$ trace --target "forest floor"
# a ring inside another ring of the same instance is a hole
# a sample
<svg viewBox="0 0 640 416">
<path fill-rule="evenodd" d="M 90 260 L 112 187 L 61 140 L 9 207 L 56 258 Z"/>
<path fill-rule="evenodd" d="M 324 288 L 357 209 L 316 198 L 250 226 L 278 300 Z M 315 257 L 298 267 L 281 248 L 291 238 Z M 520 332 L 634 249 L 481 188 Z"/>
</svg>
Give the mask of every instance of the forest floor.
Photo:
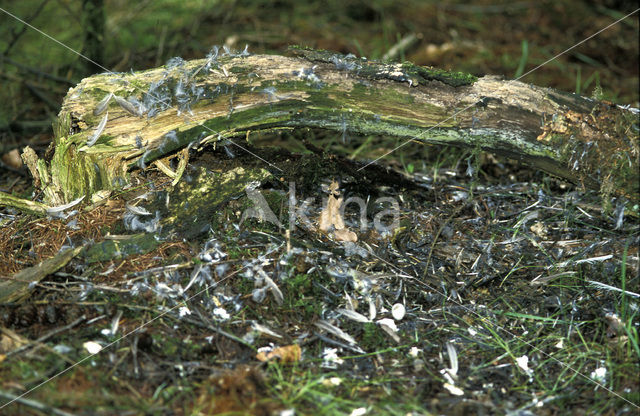
<svg viewBox="0 0 640 416">
<path fill-rule="evenodd" d="M 105 203 L 65 219 L 29 216 L 4 208 L 0 212 L 0 282 L 61 253 L 73 253 L 20 296 L 0 302 L 0 407 L 1 414 L 256 414 L 260 415 L 603 414 L 635 414 L 640 405 L 638 313 L 640 231 L 637 208 L 617 199 L 605 210 L 599 195 L 514 162 L 483 153 L 412 143 L 364 170 L 359 168 L 402 142 L 384 137 L 357 137 L 319 130 L 303 130 L 278 134 L 253 133 L 247 149 L 286 169 L 239 192 L 218 189 L 224 200 L 195 216 L 189 226 L 159 229 L 152 219 L 165 214 L 166 199 L 180 196 L 170 179 L 154 168 L 130 172 L 136 185 L 112 194 Z M 199 2 L 166 2 L 164 10 L 148 4 L 137 11 L 109 12 L 119 1 L 108 2 L 107 32 L 122 35 L 106 46 L 110 70 L 144 69 L 163 64 L 170 57 L 201 58 L 214 43 L 242 48 L 246 42 L 253 53 L 278 52 L 288 44 L 300 44 L 380 59 L 405 37 L 409 45 L 391 58 L 482 75 L 492 73 L 517 78 L 637 7 L 613 0 L 594 7 L 575 1 L 474 4 L 411 2 L 330 2 L 322 7 L 310 2 L 295 8 L 285 1 L 271 7 L 227 1 L 204 13 Z M 522 80 L 638 107 L 638 15 L 633 16 Z M 43 155 L 52 133 L 26 129 L 25 118 L 47 118 L 47 100 L 19 97 L 23 92 L 5 90 L 19 106 L 2 127 L 4 151 L 29 144 Z M 205 168 L 215 178 L 240 169 L 255 173 L 267 168 L 251 155 L 227 144 L 193 153 L 181 186 L 190 186 Z M 331 192 L 364 204 L 348 203 L 342 219 L 358 241 L 317 229 Z M 23 198 L 40 198 L 23 168 L 4 164 L 0 188 Z M 52 63 L 45 70 L 74 79 L 81 70 Z M 60 102 L 66 89 L 49 79 L 49 101 Z M 152 40 L 134 31 L 158 31 L 166 27 Z M 42 13 L 65 13 L 44 8 Z"/>
</svg>

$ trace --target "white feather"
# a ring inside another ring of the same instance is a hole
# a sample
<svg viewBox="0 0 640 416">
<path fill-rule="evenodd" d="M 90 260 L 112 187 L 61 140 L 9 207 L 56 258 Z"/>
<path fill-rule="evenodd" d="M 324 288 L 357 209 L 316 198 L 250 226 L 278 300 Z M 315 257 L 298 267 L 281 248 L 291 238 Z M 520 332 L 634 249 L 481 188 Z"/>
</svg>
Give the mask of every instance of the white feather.
<svg viewBox="0 0 640 416">
<path fill-rule="evenodd" d="M 105 111 L 109 102 L 113 96 L 113 92 L 112 94 L 111 92 L 105 96 L 98 104 L 96 108 L 94 109 L 93 113 L 96 117 L 97 116 L 101 114 Z"/>
<path fill-rule="evenodd" d="M 76 205 L 85 198 L 84 197 L 84 196 L 81 197 L 76 199 L 66 204 L 58 206 L 47 208 L 46 211 L 49 214 L 53 214 L 61 212 Z"/>
<path fill-rule="evenodd" d="M 96 128 L 94 132 L 88 139 L 86 145 L 89 147 L 96 143 L 97 139 L 99 138 L 103 131 L 105 127 L 108 120 L 108 112 L 107 112 L 99 124 Z"/>
</svg>

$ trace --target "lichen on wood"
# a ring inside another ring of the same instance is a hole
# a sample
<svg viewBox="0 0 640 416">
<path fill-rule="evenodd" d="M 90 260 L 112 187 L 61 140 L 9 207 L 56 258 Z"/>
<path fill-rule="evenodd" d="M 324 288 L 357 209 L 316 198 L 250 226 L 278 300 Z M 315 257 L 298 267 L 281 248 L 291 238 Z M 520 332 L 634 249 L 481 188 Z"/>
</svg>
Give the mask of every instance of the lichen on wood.
<svg viewBox="0 0 640 416">
<path fill-rule="evenodd" d="M 615 193 L 637 200 L 638 141 L 637 120 L 630 111 L 608 106 L 583 97 L 489 76 L 482 77 L 405 64 L 382 63 L 323 51 L 294 48 L 291 56 L 228 54 L 192 61 L 172 60 L 165 66 L 135 73 L 117 74 L 105 73 L 86 78 L 68 93 L 60 112 L 53 157 L 39 175 L 48 180 L 45 203 L 64 202 L 104 189 L 117 189 L 129 183 L 131 170 L 146 168 L 153 161 L 187 148 L 198 148 L 220 140 L 244 136 L 247 131 L 273 130 L 306 127 L 330 129 L 351 135 L 386 135 L 419 142 L 471 147 L 510 157 L 589 188 L 602 188 L 603 195 Z M 87 141 L 102 118 L 93 111 L 110 93 L 121 98 L 107 101 L 108 121 L 92 146 Z M 589 130 L 576 125 L 564 132 L 557 131 L 549 121 L 567 116 L 576 113 Z M 611 122 L 589 123 L 594 111 L 611 117 Z M 611 151 L 629 155 L 628 160 L 608 158 Z M 574 151 L 586 152 L 578 163 L 570 153 Z M 587 149 L 585 143 L 598 143 Z"/>
<path fill-rule="evenodd" d="M 610 103 L 600 103 L 587 114 L 570 110 L 565 113 L 555 115 L 546 120 L 541 134 L 537 139 L 555 147 L 567 165 L 576 172 L 581 183 L 596 177 L 601 178 L 600 189 L 604 201 L 609 201 L 612 194 L 618 193 L 630 199 L 637 199 L 640 192 L 640 173 L 638 169 L 640 158 L 640 143 L 638 139 L 638 121 L 637 116 Z"/>
</svg>

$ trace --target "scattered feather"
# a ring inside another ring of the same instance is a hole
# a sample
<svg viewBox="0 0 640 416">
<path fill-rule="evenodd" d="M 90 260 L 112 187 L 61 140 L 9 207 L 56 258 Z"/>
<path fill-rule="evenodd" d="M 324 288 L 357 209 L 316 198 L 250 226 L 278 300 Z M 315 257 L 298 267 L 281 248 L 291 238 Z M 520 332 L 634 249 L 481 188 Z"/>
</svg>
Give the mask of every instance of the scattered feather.
<svg viewBox="0 0 640 416">
<path fill-rule="evenodd" d="M 128 204 L 126 204 L 126 209 L 134 214 L 144 216 L 151 215 L 153 214 L 144 208 Z"/>
<path fill-rule="evenodd" d="M 339 328 L 333 325 L 325 320 L 319 320 L 313 324 L 318 328 L 336 336 L 344 340 L 352 345 L 358 345 L 354 338 Z"/>
<path fill-rule="evenodd" d="M 106 126 L 108 119 L 108 112 L 107 112 L 98 125 L 92 134 L 88 139 L 86 143 L 86 146 L 90 147 L 90 146 L 94 145 L 102 133 L 104 129 Z"/>
<path fill-rule="evenodd" d="M 136 116 L 140 116 L 141 115 L 133 104 L 125 99 L 117 95 L 114 95 L 114 97 L 119 106 L 132 115 Z"/>
<path fill-rule="evenodd" d="M 596 281 L 591 280 L 587 280 L 587 282 L 594 286 L 604 290 L 619 292 L 633 297 L 640 298 L 640 294 L 626 290 L 621 289 L 614 286 L 609 285 Z"/>
<path fill-rule="evenodd" d="M 375 304 L 372 299 L 369 299 L 369 318 L 370 320 L 374 320 L 377 314 L 377 309 Z"/>
<path fill-rule="evenodd" d="M 284 298 L 282 293 L 278 287 L 269 276 L 264 276 L 264 282 L 266 283 L 266 287 L 268 287 L 273 295 L 278 305 L 282 305 Z"/>
<path fill-rule="evenodd" d="M 355 311 L 346 309 L 337 309 L 336 311 L 348 318 L 357 322 L 366 323 L 371 322 L 368 318 L 361 314 Z"/>
<path fill-rule="evenodd" d="M 384 318 L 377 321 L 377 323 L 380 327 L 380 328 L 397 342 L 399 343 L 400 339 L 398 335 L 397 334 L 398 329 L 393 320 L 388 318 Z"/>
<path fill-rule="evenodd" d="M 84 196 L 82 196 L 66 204 L 47 208 L 46 211 L 49 215 L 60 213 L 76 205 L 81 202 L 84 198 Z"/>
<path fill-rule="evenodd" d="M 172 70 L 174 69 L 183 67 L 185 65 L 185 61 L 183 58 L 179 57 L 172 57 L 166 62 L 165 66 L 167 70 Z"/>
<path fill-rule="evenodd" d="M 605 367 L 600 367 L 590 373 L 590 378 L 595 381 L 599 383 L 604 383 L 606 382 L 606 378 L 607 368 Z"/>
<path fill-rule="evenodd" d="M 114 336 L 117 332 L 119 327 L 119 323 L 123 313 L 120 309 L 118 311 L 112 320 L 110 328 L 106 328 L 102 330 L 101 329 L 101 334 L 108 337 Z"/>
<path fill-rule="evenodd" d="M 454 385 L 447 383 L 445 383 L 444 382 L 443 387 L 452 394 L 456 396 L 462 396 L 464 395 L 464 391 Z"/>
<path fill-rule="evenodd" d="M 256 322 L 252 322 L 252 329 L 257 332 L 262 333 L 274 338 L 281 339 L 282 337 L 281 335 L 275 332 L 269 328 Z"/>
<path fill-rule="evenodd" d="M 112 94 L 111 92 L 105 96 L 98 104 L 94 110 L 93 115 L 97 116 L 103 113 L 107 107 L 109 102 L 113 96 L 113 92 Z"/>
<path fill-rule="evenodd" d="M 458 368 L 459 368 L 458 363 L 458 359 L 457 352 L 454 345 L 448 341 L 446 344 L 447 353 L 449 358 L 450 364 L 450 368 L 446 370 L 450 376 L 454 378 L 457 376 Z"/>
<path fill-rule="evenodd" d="M 66 224 L 66 227 L 75 230 L 79 230 L 80 228 L 78 225 L 78 219 L 77 217 L 73 219 Z"/>
<path fill-rule="evenodd" d="M 332 369 L 336 369 L 340 365 L 345 362 L 337 355 L 337 348 L 326 348 L 323 350 L 322 357 L 323 361 L 321 365 L 324 368 Z"/>
<path fill-rule="evenodd" d="M 516 357 L 516 362 L 519 368 L 521 368 L 527 375 L 531 376 L 534 372 L 528 367 L 529 357 L 526 355 L 524 355 L 517 358 Z"/>
<path fill-rule="evenodd" d="M 189 315 L 191 315 L 191 311 L 189 308 L 185 306 L 181 306 L 178 311 L 179 317 L 183 317 Z"/>
<path fill-rule="evenodd" d="M 265 300 L 268 287 L 260 287 L 262 288 L 257 288 L 252 291 L 252 300 L 257 303 L 261 303 Z"/>
</svg>

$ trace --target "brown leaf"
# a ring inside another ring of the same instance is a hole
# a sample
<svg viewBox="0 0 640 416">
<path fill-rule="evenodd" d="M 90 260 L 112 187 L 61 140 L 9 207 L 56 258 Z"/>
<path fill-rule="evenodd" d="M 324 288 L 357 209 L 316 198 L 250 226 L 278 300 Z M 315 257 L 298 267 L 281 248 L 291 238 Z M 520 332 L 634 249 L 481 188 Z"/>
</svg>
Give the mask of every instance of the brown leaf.
<svg viewBox="0 0 640 416">
<path fill-rule="evenodd" d="M 7 165 L 15 169 L 20 169 L 23 165 L 23 163 L 19 153 L 18 149 L 14 149 L 2 155 L 1 160 Z"/>
<path fill-rule="evenodd" d="M 357 235 L 353 232 L 346 229 L 340 210 L 343 201 L 343 197 L 336 198 L 339 194 L 338 183 L 334 180 L 329 186 L 329 195 L 326 206 L 320 214 L 319 223 L 319 229 L 323 232 L 329 232 L 333 226 L 335 238 L 340 241 L 355 242 L 357 241 Z"/>
<path fill-rule="evenodd" d="M 356 233 L 346 229 L 335 229 L 334 234 L 335 238 L 340 241 L 351 242 L 355 242 L 357 241 L 357 237 Z"/>
<path fill-rule="evenodd" d="M 336 199 L 334 195 L 330 195 L 327 202 L 326 206 L 321 213 L 319 223 L 319 229 L 324 232 L 328 232 L 332 226 L 337 230 L 345 228 L 344 222 L 341 216 L 340 211 L 340 207 L 342 203 L 343 199 L 342 198 Z"/>
<path fill-rule="evenodd" d="M 297 344 L 290 345 L 276 348 L 268 352 L 260 352 L 255 356 L 258 360 L 263 362 L 271 360 L 276 359 L 283 363 L 296 362 L 300 360 L 301 356 L 301 347 Z"/>
<path fill-rule="evenodd" d="M 13 331 L 7 328 L 0 327 L 0 353 L 7 353 L 28 343 L 30 341 Z"/>
</svg>

